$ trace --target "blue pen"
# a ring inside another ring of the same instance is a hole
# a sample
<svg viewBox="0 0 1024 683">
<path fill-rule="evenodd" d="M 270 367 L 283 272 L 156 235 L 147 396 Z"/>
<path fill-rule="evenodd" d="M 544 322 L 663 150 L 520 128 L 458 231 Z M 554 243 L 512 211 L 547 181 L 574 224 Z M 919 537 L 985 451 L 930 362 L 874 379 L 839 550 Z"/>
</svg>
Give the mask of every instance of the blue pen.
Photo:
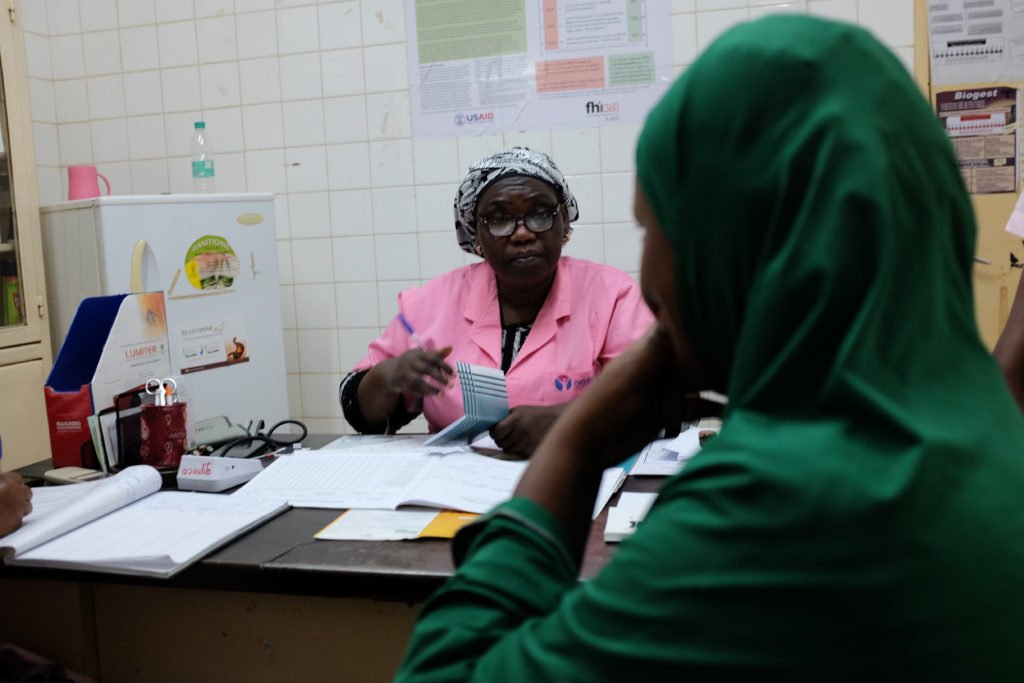
<svg viewBox="0 0 1024 683">
<path fill-rule="evenodd" d="M 414 343 L 421 349 L 425 350 L 426 348 L 416 333 L 414 329 L 403 313 L 399 312 L 397 317 L 410 336 Z"/>
</svg>

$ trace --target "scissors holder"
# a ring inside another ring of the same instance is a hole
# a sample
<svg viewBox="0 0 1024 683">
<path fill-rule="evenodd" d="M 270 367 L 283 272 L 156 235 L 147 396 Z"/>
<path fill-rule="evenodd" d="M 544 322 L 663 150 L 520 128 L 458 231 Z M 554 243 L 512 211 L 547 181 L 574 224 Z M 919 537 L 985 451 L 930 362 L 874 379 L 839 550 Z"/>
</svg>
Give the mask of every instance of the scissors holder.
<svg viewBox="0 0 1024 683">
<path fill-rule="evenodd" d="M 142 463 L 157 467 L 177 467 L 183 454 L 189 449 L 188 428 L 188 403 L 179 402 L 168 405 L 146 404 L 142 406 L 140 418 L 140 431 L 139 456 Z"/>
<path fill-rule="evenodd" d="M 117 470 L 136 464 L 147 464 L 156 467 L 177 467 L 183 453 L 188 450 L 192 434 L 187 400 L 164 405 L 153 403 L 153 396 L 141 387 L 119 395 L 115 399 L 114 406 L 117 435 Z"/>
</svg>

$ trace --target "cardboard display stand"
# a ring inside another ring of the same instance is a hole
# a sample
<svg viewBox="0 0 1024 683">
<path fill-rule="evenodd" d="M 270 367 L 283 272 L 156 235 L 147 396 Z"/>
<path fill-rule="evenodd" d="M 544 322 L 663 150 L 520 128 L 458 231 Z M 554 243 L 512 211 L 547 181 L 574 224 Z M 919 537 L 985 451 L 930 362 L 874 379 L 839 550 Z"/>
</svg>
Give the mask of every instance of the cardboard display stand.
<svg viewBox="0 0 1024 683">
<path fill-rule="evenodd" d="M 44 389 L 54 467 L 73 466 L 96 466 L 93 462 L 84 461 L 92 451 L 88 417 L 113 405 L 115 396 L 146 383 L 150 378 L 163 378 L 170 375 L 165 305 L 162 292 L 93 297 L 84 299 L 77 310 Z"/>
</svg>

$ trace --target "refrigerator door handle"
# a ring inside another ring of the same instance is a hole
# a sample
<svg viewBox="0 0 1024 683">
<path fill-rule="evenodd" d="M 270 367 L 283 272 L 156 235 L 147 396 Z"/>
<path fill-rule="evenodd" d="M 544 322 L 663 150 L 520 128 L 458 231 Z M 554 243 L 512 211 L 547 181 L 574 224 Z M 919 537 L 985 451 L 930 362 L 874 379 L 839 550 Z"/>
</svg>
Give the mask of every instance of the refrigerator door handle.
<svg viewBox="0 0 1024 683">
<path fill-rule="evenodd" d="M 130 285 L 132 293 L 140 293 L 144 291 L 142 273 L 142 264 L 145 251 L 147 244 L 146 240 L 139 240 L 134 247 L 131 258 Z"/>
</svg>

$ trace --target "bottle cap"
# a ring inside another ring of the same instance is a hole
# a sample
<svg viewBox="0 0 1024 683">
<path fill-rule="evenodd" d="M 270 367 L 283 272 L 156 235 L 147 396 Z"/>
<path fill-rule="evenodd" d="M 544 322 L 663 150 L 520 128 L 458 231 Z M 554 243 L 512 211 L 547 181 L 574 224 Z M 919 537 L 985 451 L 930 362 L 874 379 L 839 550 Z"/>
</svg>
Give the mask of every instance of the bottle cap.
<svg viewBox="0 0 1024 683">
<path fill-rule="evenodd" d="M 197 129 L 205 129 L 205 122 L 201 121 L 196 121 L 193 126 Z"/>
</svg>

